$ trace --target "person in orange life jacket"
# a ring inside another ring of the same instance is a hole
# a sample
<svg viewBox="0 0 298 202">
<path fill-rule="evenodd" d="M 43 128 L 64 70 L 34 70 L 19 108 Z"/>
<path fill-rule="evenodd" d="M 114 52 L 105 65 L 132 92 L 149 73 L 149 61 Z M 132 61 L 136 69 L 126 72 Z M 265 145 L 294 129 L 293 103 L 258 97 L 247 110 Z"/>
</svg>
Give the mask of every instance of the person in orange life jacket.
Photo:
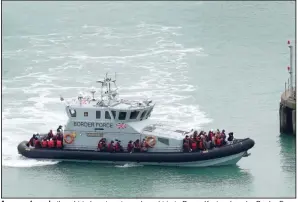
<svg viewBox="0 0 298 202">
<path fill-rule="evenodd" d="M 193 139 L 196 140 L 198 135 L 198 132 L 196 131 L 194 131 L 193 135 Z"/>
<path fill-rule="evenodd" d="M 127 151 L 131 153 L 133 151 L 134 147 L 131 139 L 128 143 L 127 147 Z"/>
<path fill-rule="evenodd" d="M 115 151 L 118 152 L 123 152 L 124 150 L 121 144 L 121 141 L 119 140 L 117 140 L 115 146 Z"/>
<path fill-rule="evenodd" d="M 103 148 L 102 151 L 106 152 L 107 150 L 107 142 L 106 138 L 103 138 L 102 143 Z"/>
<path fill-rule="evenodd" d="M 57 140 L 56 143 L 56 148 L 61 149 L 63 148 L 63 142 L 61 140 Z"/>
<path fill-rule="evenodd" d="M 48 148 L 54 148 L 54 142 L 51 138 L 48 142 Z"/>
<path fill-rule="evenodd" d="M 216 134 L 215 139 L 215 143 L 216 147 L 220 147 L 222 144 L 222 139 L 221 139 L 219 134 Z"/>
<path fill-rule="evenodd" d="M 53 135 L 52 139 L 54 143 L 54 147 L 56 147 L 57 140 L 57 136 L 55 135 Z"/>
<path fill-rule="evenodd" d="M 98 151 L 103 151 L 103 145 L 104 139 L 103 138 L 99 140 L 98 145 L 98 149 L 97 147 Z"/>
<path fill-rule="evenodd" d="M 44 138 L 41 143 L 41 147 L 43 148 L 47 148 L 48 147 L 48 143 L 46 138 Z"/>
<path fill-rule="evenodd" d="M 56 136 L 57 140 L 63 141 L 63 136 L 61 132 L 57 132 Z"/>
<path fill-rule="evenodd" d="M 109 153 L 110 152 L 114 152 L 115 150 L 114 143 L 113 145 L 114 141 L 112 140 L 108 145 L 108 149 L 107 147 Z"/>
<path fill-rule="evenodd" d="M 198 151 L 197 150 L 197 142 L 194 140 L 189 141 L 191 142 L 191 148 L 192 152 Z"/>
<path fill-rule="evenodd" d="M 39 139 L 36 139 L 34 143 L 34 147 L 37 148 L 41 148 L 41 143 Z"/>
<path fill-rule="evenodd" d="M 148 151 L 148 149 L 149 145 L 147 143 L 145 139 L 144 138 L 141 144 L 141 151 L 144 152 Z"/>
<path fill-rule="evenodd" d="M 134 150 L 132 151 L 136 152 L 140 152 L 141 150 L 140 140 L 138 139 L 133 143 L 134 145 Z"/>
<path fill-rule="evenodd" d="M 204 135 L 201 135 L 199 143 L 199 147 L 198 145 L 199 149 L 199 150 L 203 151 L 207 149 L 207 145 L 206 138 Z"/>
<path fill-rule="evenodd" d="M 225 145 L 226 143 L 226 137 L 225 130 L 222 130 L 221 135 L 222 140 L 222 144 Z"/>
</svg>

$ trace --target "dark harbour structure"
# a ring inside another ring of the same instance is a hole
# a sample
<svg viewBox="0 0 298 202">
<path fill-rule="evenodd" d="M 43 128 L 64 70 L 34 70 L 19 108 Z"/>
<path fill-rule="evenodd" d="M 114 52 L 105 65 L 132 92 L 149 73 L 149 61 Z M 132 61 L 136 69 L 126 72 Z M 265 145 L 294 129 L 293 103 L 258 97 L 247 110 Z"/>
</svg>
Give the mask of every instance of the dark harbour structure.
<svg viewBox="0 0 298 202">
<path fill-rule="evenodd" d="M 288 68 L 289 73 L 289 77 L 287 82 L 285 82 L 285 87 L 284 91 L 281 96 L 280 106 L 279 110 L 280 124 L 280 133 L 289 134 L 294 134 L 296 137 L 296 62 L 294 63 L 295 65 L 295 77 L 294 75 L 295 81 L 295 86 L 293 83 L 293 45 L 291 45 L 290 41 L 288 41 L 288 45 L 290 49 L 290 65 Z"/>
</svg>

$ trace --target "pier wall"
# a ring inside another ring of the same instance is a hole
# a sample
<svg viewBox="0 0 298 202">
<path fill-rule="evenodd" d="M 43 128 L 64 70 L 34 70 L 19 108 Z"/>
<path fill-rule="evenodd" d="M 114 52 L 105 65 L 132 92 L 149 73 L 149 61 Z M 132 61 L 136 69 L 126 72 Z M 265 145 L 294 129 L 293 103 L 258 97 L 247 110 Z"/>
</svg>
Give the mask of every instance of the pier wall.
<svg viewBox="0 0 298 202">
<path fill-rule="evenodd" d="M 290 92 L 291 91 L 287 90 L 282 94 L 281 98 L 279 111 L 280 123 L 280 132 L 283 133 L 290 134 L 294 134 L 296 137 L 296 99 L 292 96 L 290 96 Z"/>
</svg>

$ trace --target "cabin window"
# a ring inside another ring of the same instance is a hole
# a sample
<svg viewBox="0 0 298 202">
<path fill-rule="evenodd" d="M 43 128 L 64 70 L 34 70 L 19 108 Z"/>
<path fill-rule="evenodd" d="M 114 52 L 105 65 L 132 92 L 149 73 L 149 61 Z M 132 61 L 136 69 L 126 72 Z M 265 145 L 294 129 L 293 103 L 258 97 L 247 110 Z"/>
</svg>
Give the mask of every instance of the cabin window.
<svg viewBox="0 0 298 202">
<path fill-rule="evenodd" d="M 69 110 L 71 117 L 76 117 L 76 110 L 74 109 L 69 109 Z"/>
<path fill-rule="evenodd" d="M 119 112 L 119 118 L 117 119 L 121 120 L 125 120 L 126 118 L 126 116 L 127 112 Z"/>
<path fill-rule="evenodd" d="M 147 114 L 146 119 L 149 117 L 150 117 L 151 113 L 153 109 L 154 108 L 150 108 Z"/>
<path fill-rule="evenodd" d="M 169 139 L 163 138 L 158 137 L 158 141 L 164 144 L 169 145 Z"/>
<path fill-rule="evenodd" d="M 116 118 L 116 111 L 111 111 L 114 119 Z"/>
<path fill-rule="evenodd" d="M 105 119 L 111 119 L 111 117 L 109 111 L 105 111 Z"/>
<path fill-rule="evenodd" d="M 84 117 L 88 117 L 88 112 L 84 112 Z"/>
<path fill-rule="evenodd" d="M 144 117 L 147 111 L 143 111 L 143 113 L 141 115 L 140 119 L 142 120 Z"/>
<path fill-rule="evenodd" d="M 139 113 L 139 111 L 132 111 L 130 114 L 130 119 L 136 119 Z"/>
<path fill-rule="evenodd" d="M 96 119 L 101 119 L 101 111 L 96 111 Z"/>
</svg>

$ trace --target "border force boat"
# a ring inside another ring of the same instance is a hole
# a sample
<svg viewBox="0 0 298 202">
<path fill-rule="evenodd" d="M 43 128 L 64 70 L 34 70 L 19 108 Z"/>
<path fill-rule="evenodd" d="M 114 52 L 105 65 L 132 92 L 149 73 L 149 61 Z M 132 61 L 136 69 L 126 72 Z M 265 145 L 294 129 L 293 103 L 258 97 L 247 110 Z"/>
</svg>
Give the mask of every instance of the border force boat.
<svg viewBox="0 0 298 202">
<path fill-rule="evenodd" d="M 249 156 L 247 151 L 253 147 L 255 143 L 252 139 L 235 139 L 232 132 L 227 135 L 230 136 L 226 139 L 225 131 L 209 131 L 208 135 L 205 131 L 198 132 L 193 130 L 187 131 L 176 129 L 175 127 L 161 124 L 150 124 L 149 118 L 155 105 L 151 100 L 136 101 L 119 99 L 118 90 L 116 83 L 116 75 L 114 80 L 107 76 L 101 81 L 97 81 L 101 86 L 101 96 L 97 100 L 95 97 L 96 90 L 94 88 L 90 91 L 93 96 L 83 96 L 81 93 L 77 98 L 70 101 L 66 101 L 60 96 L 60 100 L 66 104 L 65 108 L 68 120 L 63 131 L 60 125 L 55 136 L 52 131 L 45 135 L 34 134 L 30 141 L 23 141 L 18 146 L 18 152 L 22 155 L 28 158 L 57 160 L 62 161 L 94 161 L 104 163 L 122 164 L 127 163 L 136 163 L 144 165 L 157 165 L 180 166 L 198 167 L 228 165 L 235 164 L 243 157 Z"/>
</svg>

